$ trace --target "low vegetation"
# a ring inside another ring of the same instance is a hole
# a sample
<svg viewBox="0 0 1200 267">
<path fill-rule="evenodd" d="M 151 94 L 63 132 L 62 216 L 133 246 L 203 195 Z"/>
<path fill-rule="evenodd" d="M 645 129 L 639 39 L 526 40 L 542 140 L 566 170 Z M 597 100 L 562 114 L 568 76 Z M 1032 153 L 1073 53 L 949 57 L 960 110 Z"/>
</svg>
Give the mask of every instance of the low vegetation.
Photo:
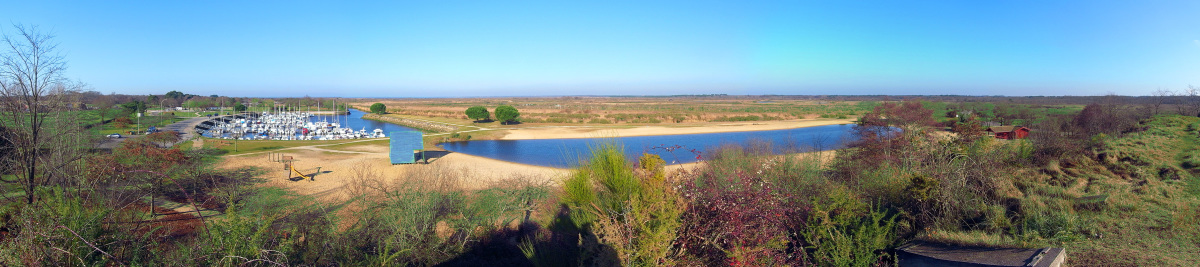
<svg viewBox="0 0 1200 267">
<path fill-rule="evenodd" d="M 387 113 L 387 106 L 381 103 L 375 103 L 371 105 L 369 109 L 371 113 L 378 114 L 383 114 Z"/>
<path fill-rule="evenodd" d="M 128 141 L 108 153 L 95 153 L 69 163 L 79 175 L 56 175 L 54 183 L 38 183 L 28 187 L 4 184 L 5 201 L 0 209 L 0 264 L 14 265 L 169 265 L 183 261 L 200 265 L 303 265 L 716 266 L 876 266 L 896 263 L 895 247 L 914 240 L 971 246 L 1014 247 L 1067 247 L 1070 265 L 1187 265 L 1200 259 L 1200 158 L 1200 117 L 1150 113 L 1131 105 L 1096 103 L 1062 114 L 1039 112 L 1011 116 L 982 106 L 907 101 L 876 103 L 861 112 L 855 130 L 859 140 L 836 152 L 778 155 L 779 145 L 759 142 L 706 149 L 702 166 L 669 172 L 660 157 L 650 154 L 628 159 L 616 143 L 599 146 L 559 183 L 514 176 L 483 189 L 466 189 L 461 182 L 475 179 L 470 172 L 434 164 L 413 166 L 410 172 L 387 177 L 364 166 L 347 175 L 341 200 L 329 201 L 261 185 L 255 169 L 225 170 L 213 167 L 233 144 L 204 141 L 202 148 L 168 147 L 176 135 L 166 132 Z M 1030 139 L 1002 140 L 982 135 L 982 122 L 1000 118 L 1023 121 L 1034 131 Z M 239 141 L 242 153 L 316 144 L 303 141 Z M 321 142 L 321 146 L 354 146 L 357 142 Z M 470 139 L 469 134 L 449 133 L 448 138 Z"/>
<path fill-rule="evenodd" d="M 490 120 L 491 116 L 489 112 L 486 107 L 480 106 L 474 106 L 469 108 L 465 112 L 466 116 L 471 119 L 477 121 L 483 121 Z"/>
<path fill-rule="evenodd" d="M 519 121 L 520 114 L 518 110 L 511 106 L 506 105 L 502 105 L 495 109 L 495 117 L 503 124 L 510 124 Z"/>
<path fill-rule="evenodd" d="M 822 101 L 787 99 L 783 97 L 764 97 L 745 99 L 727 96 L 681 96 L 677 97 L 582 97 L 491 99 L 482 98 L 462 99 L 440 99 L 433 101 L 423 99 L 381 100 L 385 103 L 415 107 L 395 113 L 432 119 L 444 119 L 459 120 L 454 123 L 469 123 L 473 121 L 487 121 L 474 113 L 462 111 L 487 107 L 510 106 L 521 109 L 521 123 L 580 124 L 643 124 L 781 120 L 823 118 L 841 119 L 852 118 L 871 109 L 877 101 Z M 372 102 L 361 102 L 364 107 Z"/>
</svg>

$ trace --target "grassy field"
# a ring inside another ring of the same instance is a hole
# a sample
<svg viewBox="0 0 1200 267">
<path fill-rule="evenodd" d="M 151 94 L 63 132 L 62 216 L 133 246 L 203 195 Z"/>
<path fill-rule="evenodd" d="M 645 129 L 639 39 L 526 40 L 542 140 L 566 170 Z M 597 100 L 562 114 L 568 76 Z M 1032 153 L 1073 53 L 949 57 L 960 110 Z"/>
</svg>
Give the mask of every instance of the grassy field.
<svg viewBox="0 0 1200 267">
<path fill-rule="evenodd" d="M 322 148 L 332 149 L 337 150 L 344 150 L 349 147 L 359 146 L 364 145 L 389 145 L 390 139 L 376 139 L 374 140 L 365 140 L 361 142 L 357 142 L 349 143 L 350 142 L 333 143 L 327 146 L 322 146 Z"/>
<path fill-rule="evenodd" d="M 376 140 L 364 139 L 338 140 L 289 140 L 285 141 L 269 140 L 235 140 L 231 140 L 204 138 L 203 143 L 205 148 L 213 148 L 224 151 L 226 155 L 235 155 L 285 149 L 298 147 L 320 145 L 334 145 L 350 143 L 367 142 L 386 142 L 387 139 Z"/>
<path fill-rule="evenodd" d="M 874 109 L 881 101 L 847 101 L 801 100 L 767 96 L 745 97 L 564 97 L 516 98 L 413 99 L 399 99 L 365 100 L 352 103 L 353 107 L 366 111 L 372 103 L 384 103 L 388 108 L 388 116 L 429 120 L 450 124 L 492 128 L 513 128 L 535 126 L 558 126 L 581 125 L 597 126 L 680 125 L 721 122 L 746 122 L 825 118 L 832 119 L 853 119 Z M 974 115 L 984 121 L 992 121 L 1007 125 L 1032 125 L 1047 116 L 1073 114 L 1082 109 L 1083 105 L 1043 105 L 977 102 L 946 103 L 925 101 L 925 108 L 932 110 L 935 118 L 942 122 L 955 120 L 955 110 L 975 110 L 980 112 Z M 497 122 L 477 122 L 467 118 L 463 112 L 470 106 L 484 106 L 491 112 L 499 105 L 512 105 L 521 112 L 521 125 L 502 125 Z"/>
<path fill-rule="evenodd" d="M 1094 231 L 1077 242 L 1067 243 L 1067 247 L 1075 251 L 1073 263 L 1080 265 L 1161 265 L 1186 266 L 1200 261 L 1200 214 L 1200 130 L 1200 118 L 1185 116 L 1159 117 L 1145 124 L 1148 130 L 1117 139 L 1104 140 L 1104 149 L 1097 151 L 1095 161 L 1080 160 L 1076 166 L 1064 167 L 1062 173 L 1054 175 L 1056 179 L 1077 186 L 1067 187 L 1062 194 L 1082 197 L 1091 196 L 1105 196 L 1108 200 L 1098 203 L 1099 207 L 1076 208 L 1077 222 Z M 1045 197 L 1050 198 L 1054 191 L 1042 190 Z M 1071 205 L 1078 207 L 1082 204 L 1076 199 Z"/>
<path fill-rule="evenodd" d="M 152 126 L 157 127 L 161 127 L 169 125 L 173 123 L 188 119 L 187 117 L 152 116 L 143 116 L 141 119 L 140 127 L 138 127 L 136 116 L 133 120 L 135 123 L 130 125 L 127 127 L 118 128 L 113 123 L 109 123 L 102 126 L 94 127 L 100 134 L 109 134 L 113 133 L 126 134 L 130 131 L 137 130 L 145 130 Z"/>
<path fill-rule="evenodd" d="M 658 124 L 739 121 L 759 121 L 813 118 L 851 118 L 871 109 L 877 103 L 869 101 L 819 101 L 772 99 L 768 97 L 752 98 L 651 97 L 562 97 L 558 98 L 480 98 L 458 99 L 416 99 L 367 101 L 352 103 L 356 107 L 366 110 L 372 103 L 381 102 L 388 106 L 389 113 L 427 118 L 446 119 L 448 123 L 468 125 L 472 123 L 462 112 L 470 106 L 485 106 L 491 110 L 500 105 L 511 105 L 521 111 L 521 122 L 543 124 L 595 124 L 600 125 L 623 124 Z"/>
<path fill-rule="evenodd" d="M 1044 167 L 1018 169 L 1006 180 L 1014 186 L 1014 190 L 999 190 L 1018 203 L 1023 220 L 989 222 L 983 225 L 1011 225 L 1012 229 L 1023 229 L 1018 234 L 971 229 L 942 229 L 925 233 L 922 239 L 954 244 L 1005 247 L 1066 247 L 1068 252 L 1067 264 L 1074 266 L 1189 266 L 1200 260 L 1200 220 L 1200 118 L 1185 116 L 1162 116 L 1143 123 L 1144 131 L 1129 134 L 1120 138 L 1098 137 L 1091 141 L 1103 143 L 1091 151 L 1051 162 Z"/>
</svg>

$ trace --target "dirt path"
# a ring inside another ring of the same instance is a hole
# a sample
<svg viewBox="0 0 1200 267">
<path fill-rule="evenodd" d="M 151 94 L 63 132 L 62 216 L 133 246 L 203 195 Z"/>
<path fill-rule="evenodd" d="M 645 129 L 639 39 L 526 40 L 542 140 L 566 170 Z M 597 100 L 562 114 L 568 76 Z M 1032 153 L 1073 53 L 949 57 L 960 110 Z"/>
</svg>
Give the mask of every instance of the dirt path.
<svg viewBox="0 0 1200 267">
<path fill-rule="evenodd" d="M 377 141 L 381 139 L 375 138 L 370 139 L 364 139 L 347 142 L 340 143 L 326 144 L 303 146 L 294 147 L 277 150 L 256 152 L 246 153 L 234 155 L 235 156 L 240 156 L 255 155 L 267 153 L 278 153 L 283 150 L 306 149 L 319 149 L 317 147 L 338 145 L 356 143 L 362 142 Z M 340 150 L 333 150 L 323 149 L 332 152 L 345 152 Z M 349 153 L 355 151 L 350 151 Z"/>
</svg>

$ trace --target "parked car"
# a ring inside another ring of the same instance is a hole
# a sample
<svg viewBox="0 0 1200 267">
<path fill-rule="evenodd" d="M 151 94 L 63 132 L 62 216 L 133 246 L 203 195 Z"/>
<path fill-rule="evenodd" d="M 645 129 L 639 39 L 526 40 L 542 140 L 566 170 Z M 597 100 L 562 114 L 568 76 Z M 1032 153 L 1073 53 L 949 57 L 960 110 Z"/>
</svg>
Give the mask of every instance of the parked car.
<svg viewBox="0 0 1200 267">
<path fill-rule="evenodd" d="M 119 138 L 123 137 L 119 134 L 115 133 L 114 134 L 110 134 L 105 137 L 112 138 Z"/>
</svg>

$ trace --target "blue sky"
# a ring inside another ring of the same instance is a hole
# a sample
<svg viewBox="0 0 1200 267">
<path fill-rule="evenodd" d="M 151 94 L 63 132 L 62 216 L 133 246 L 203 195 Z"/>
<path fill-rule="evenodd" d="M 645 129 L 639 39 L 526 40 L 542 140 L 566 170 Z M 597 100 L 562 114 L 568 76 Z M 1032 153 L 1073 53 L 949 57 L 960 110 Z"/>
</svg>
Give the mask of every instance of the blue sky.
<svg viewBox="0 0 1200 267">
<path fill-rule="evenodd" d="M 200 95 L 263 96 L 420 97 L 473 96 L 732 94 L 951 94 L 974 95 L 1147 95 L 1156 89 L 1179 90 L 1200 83 L 1200 1 L 1095 1 L 644 1 L 477 1 L 298 2 L 238 1 L 0 1 L 0 22 L 36 25 L 55 34 L 70 67 L 68 74 L 106 93 L 161 94 L 172 89 Z"/>
</svg>

